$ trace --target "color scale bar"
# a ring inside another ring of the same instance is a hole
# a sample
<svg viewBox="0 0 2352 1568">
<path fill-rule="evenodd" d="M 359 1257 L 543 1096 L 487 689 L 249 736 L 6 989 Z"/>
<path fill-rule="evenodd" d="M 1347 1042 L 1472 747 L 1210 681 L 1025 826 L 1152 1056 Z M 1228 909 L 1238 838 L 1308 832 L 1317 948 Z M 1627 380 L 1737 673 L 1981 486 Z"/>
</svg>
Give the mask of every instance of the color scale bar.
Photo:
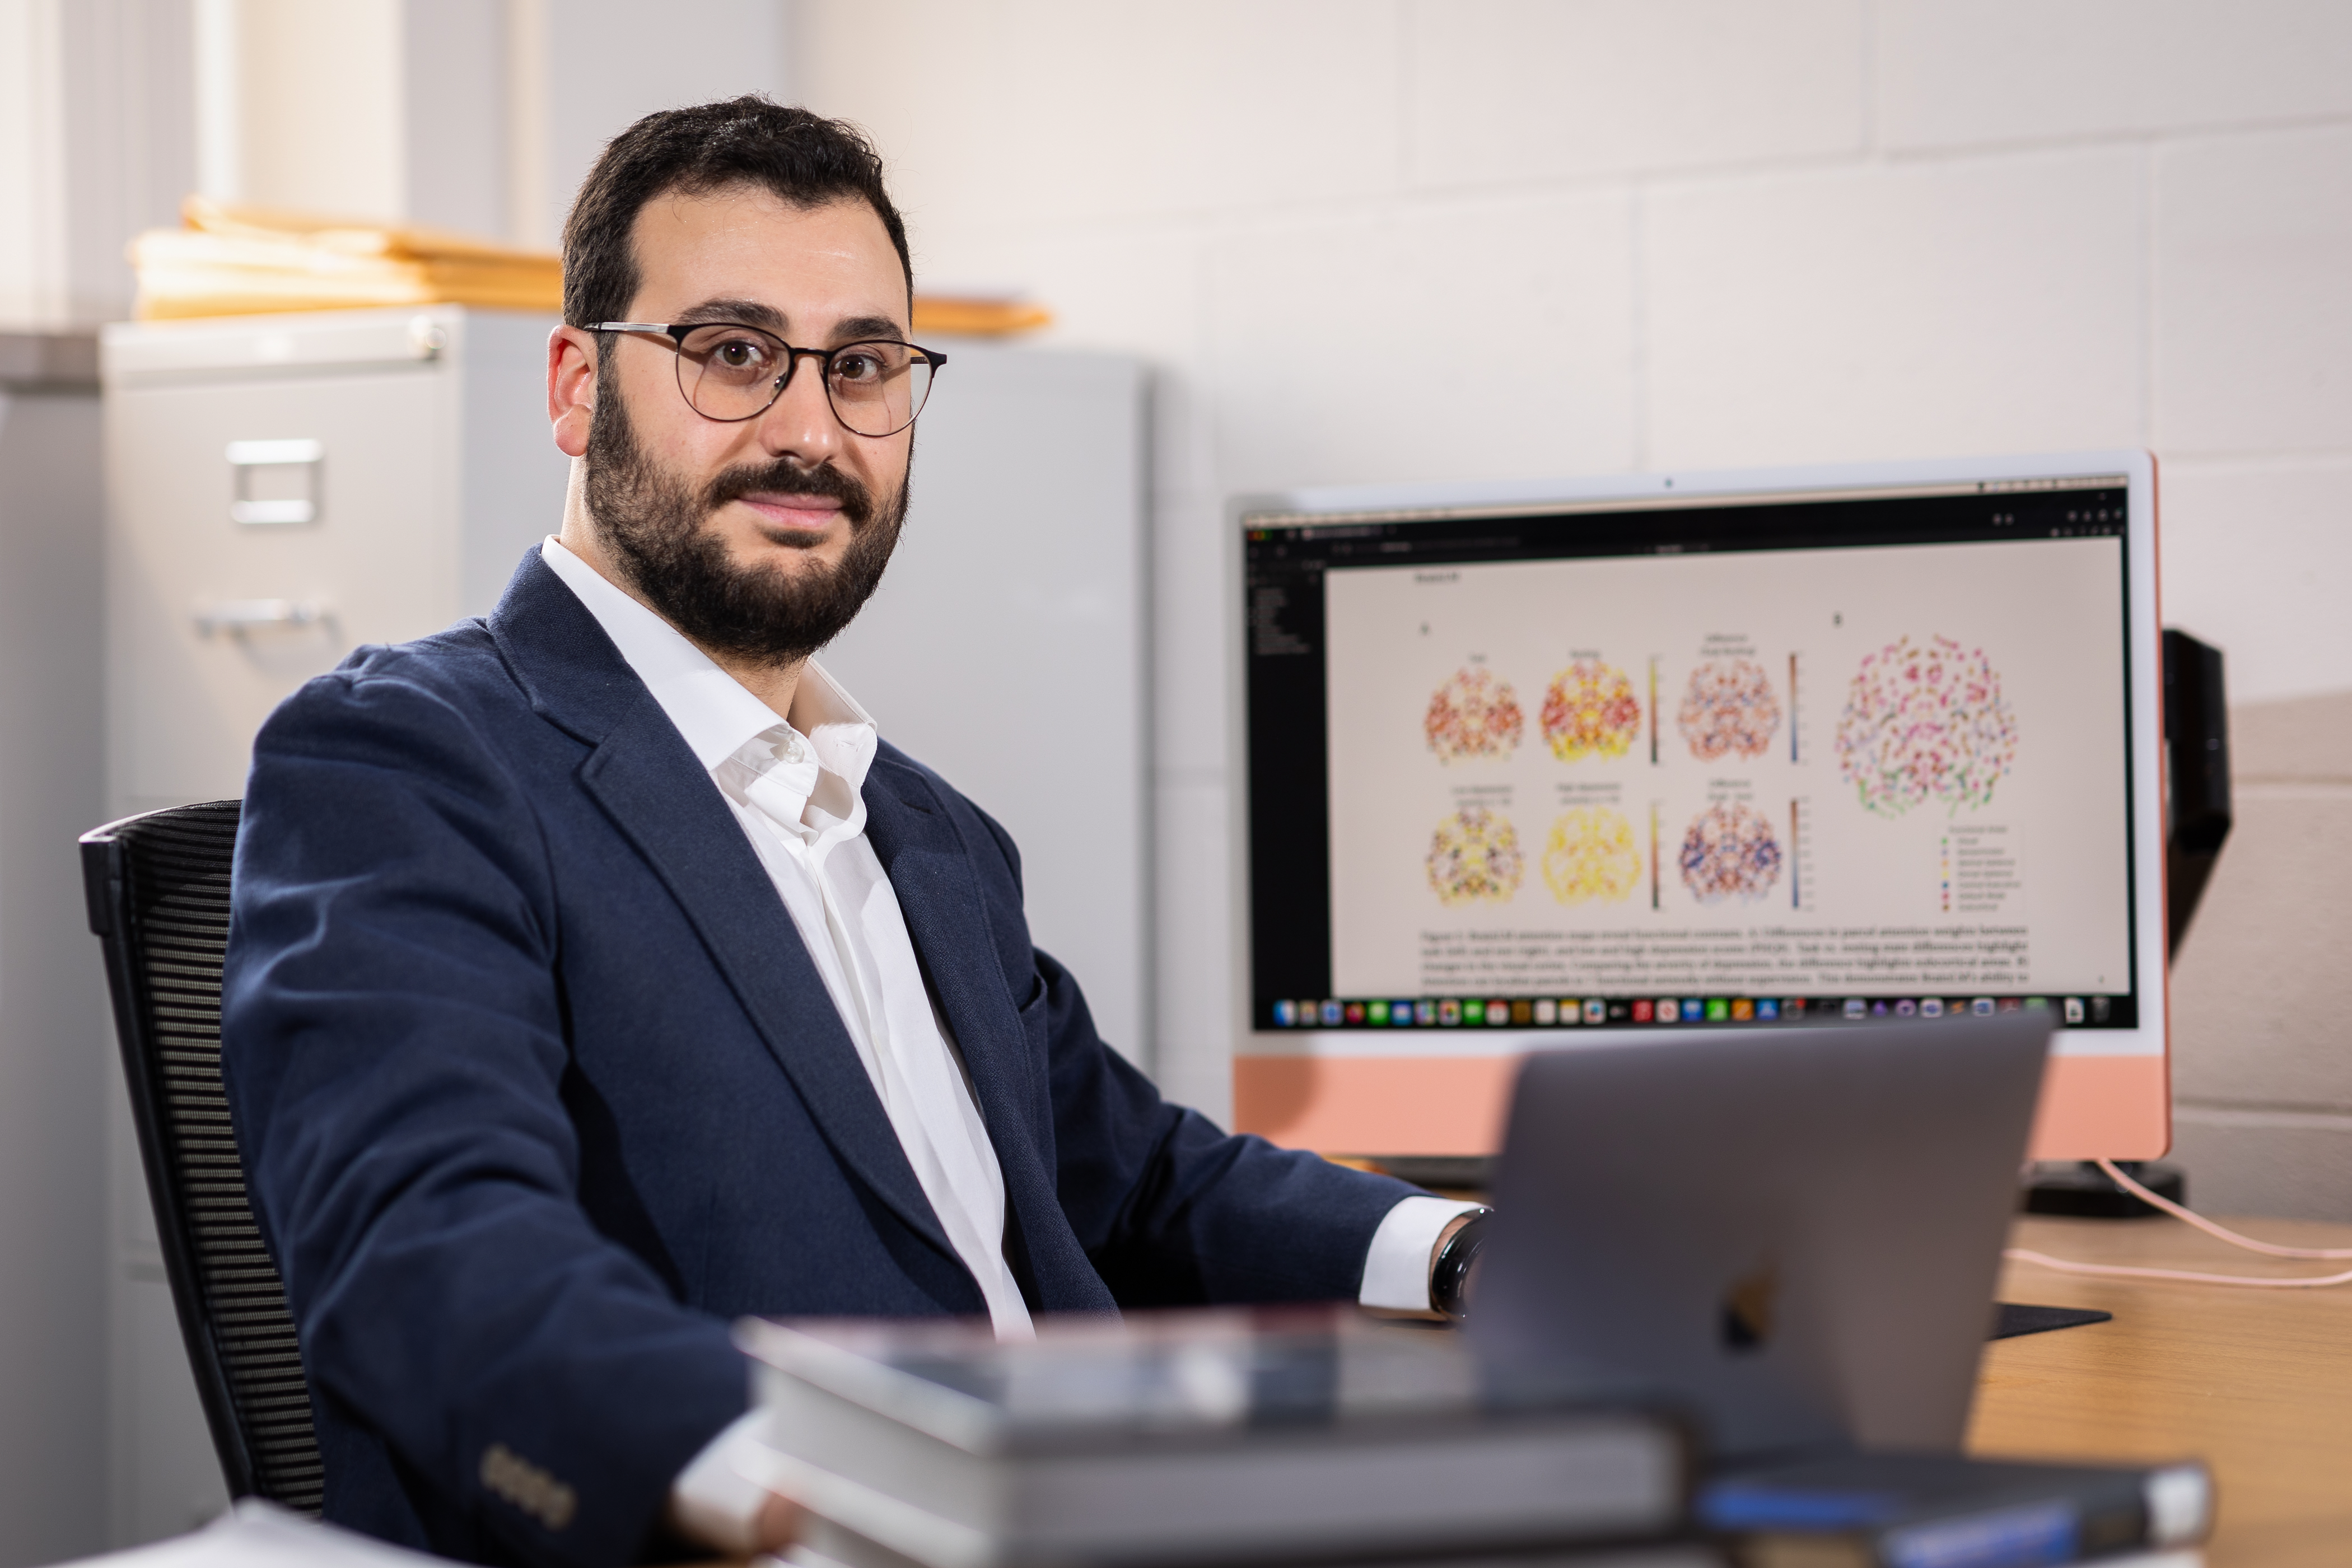
<svg viewBox="0 0 2352 1568">
<path fill-rule="evenodd" d="M 1792 764 L 1799 762 L 1798 719 L 1799 710 L 1798 657 L 1793 651 L 1790 656 L 1790 706 L 1789 718 L 1790 742 L 1790 754 Z"/>
<path fill-rule="evenodd" d="M 1659 762 L 1658 678 L 1658 658 L 1653 655 L 1649 660 L 1650 760 L 1654 766 Z"/>
<path fill-rule="evenodd" d="M 1791 888 L 1791 910 L 1801 910 L 1801 851 L 1799 800 L 1792 799 L 1790 805 L 1790 863 Z"/>
<path fill-rule="evenodd" d="M 1659 806 L 1654 801 L 1650 806 L 1650 859 L 1652 877 L 1653 910 L 1660 909 L 1659 824 Z"/>
</svg>

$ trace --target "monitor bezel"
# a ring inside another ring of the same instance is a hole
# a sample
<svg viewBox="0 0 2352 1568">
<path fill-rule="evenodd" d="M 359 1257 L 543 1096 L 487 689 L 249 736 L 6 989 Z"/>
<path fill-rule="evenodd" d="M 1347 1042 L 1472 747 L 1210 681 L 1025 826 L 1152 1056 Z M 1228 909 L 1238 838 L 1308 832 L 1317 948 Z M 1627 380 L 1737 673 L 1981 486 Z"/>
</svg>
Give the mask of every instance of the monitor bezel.
<svg viewBox="0 0 2352 1568">
<path fill-rule="evenodd" d="M 1223 536 L 1225 608 L 1235 620 L 1227 638 L 1227 693 L 1231 1034 L 1237 1130 L 1277 1134 L 1282 1129 L 1255 1124 L 1244 1087 L 1244 1061 L 1284 1058 L 1307 1064 L 1299 1082 L 1311 1086 L 1336 1080 L 1331 1064 L 1346 1061 L 1444 1062 L 1482 1064 L 1456 1070 L 1489 1126 L 1483 1135 L 1465 1131 L 1457 1114 L 1449 1131 L 1410 1147 L 1327 1147 L 1314 1135 L 1299 1140 L 1328 1155 L 1487 1155 L 1498 1145 L 1516 1061 L 1528 1050 L 1717 1035 L 1702 1026 L 1493 1030 L 1486 1051 L 1423 1056 L 1412 1049 L 1418 1031 L 1390 1037 L 1308 1028 L 1261 1029 L 1254 1016 L 1248 726 L 1245 528 L 1264 513 L 1328 514 L 1653 502 L 1687 498 L 1782 500 L 1800 495 L 2123 475 L 2126 484 L 2126 653 L 2129 687 L 2131 862 L 2136 898 L 2133 919 L 2138 1016 L 2134 1027 L 2058 1031 L 2032 1146 L 2036 1159 L 2155 1158 L 2170 1147 L 2169 1005 L 2165 911 L 2162 673 L 2157 461 L 2147 449 L 2123 448 L 2008 456 L 1625 474 L 1548 479 L 1326 486 L 1236 495 L 1226 502 Z M 1404 1119 L 1388 1142 L 1410 1142 Z"/>
</svg>

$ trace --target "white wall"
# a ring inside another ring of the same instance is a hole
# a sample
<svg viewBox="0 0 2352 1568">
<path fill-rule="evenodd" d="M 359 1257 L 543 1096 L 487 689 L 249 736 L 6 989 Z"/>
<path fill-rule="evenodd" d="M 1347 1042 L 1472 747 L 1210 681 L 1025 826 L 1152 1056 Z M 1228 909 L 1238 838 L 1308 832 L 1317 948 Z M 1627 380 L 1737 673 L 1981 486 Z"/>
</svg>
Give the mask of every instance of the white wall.
<svg viewBox="0 0 2352 1568">
<path fill-rule="evenodd" d="M 188 0 L 0 0 L 0 328 L 49 328 L 115 319 L 127 311 L 132 285 L 123 243 L 142 226 L 175 221 L 176 205 L 194 179 Z"/>
<path fill-rule="evenodd" d="M 2236 823 L 2173 973 L 2177 1159 L 2187 1169 L 2196 1201 L 2244 1213 L 2352 1219 L 2352 1051 L 2347 1048 L 2342 979 L 2352 943 L 2352 908 L 2337 872 L 2352 857 L 2352 691 L 2238 706 L 2231 717 Z"/>
<path fill-rule="evenodd" d="M 402 110 L 404 8 L 399 0 L 194 0 L 204 193 L 219 199 L 366 218 L 405 216 L 407 163 Z"/>
<path fill-rule="evenodd" d="M 407 221 L 552 248 L 576 184 L 610 137 L 649 110 L 744 92 L 785 93 L 785 0 L 177 0 L 194 21 L 187 71 L 195 85 L 199 187 L 216 198 L 354 217 Z M 61 0 L 0 0 L 0 26 L 11 6 L 57 5 Z"/>
<path fill-rule="evenodd" d="M 1488 477 L 2118 445 L 2151 446 L 2163 460 L 2167 618 L 2224 647 L 2241 701 L 2352 689 L 2340 591 L 2352 554 L 2352 8 L 2329 0 L 1241 0 L 1110 7 L 1073 0 L 799 0 L 796 63 L 806 101 L 866 124 L 890 157 L 926 281 L 1026 285 L 1061 314 L 1055 341 L 1141 350 L 1164 365 L 1156 573 L 1160 1078 L 1207 1109 L 1224 1108 L 1231 986 L 1223 660 L 1232 637 L 1218 541 L 1224 496 L 1291 482 Z M 2177 1043 L 2185 1060 L 2260 1056 L 2294 1028 L 2300 1051 L 2341 1039 L 2333 1022 L 2251 1022 L 2218 1005 Z M 2343 921 L 2315 889 L 2266 900 L 2258 888 L 2200 926 Z M 2341 1073 L 2293 1105 L 2352 1113 L 2352 1074 Z M 1491 394 L 1448 392 L 1453 372 L 1475 358 Z M 2229 1072 L 2188 1075 L 2215 1107 Z M 2335 1207 L 2352 1218 L 2350 1160 Z M 2352 812 L 2352 780 L 2326 798 Z"/>
<path fill-rule="evenodd" d="M 528 164 L 515 220 L 517 241 L 553 247 L 577 184 L 609 139 L 647 111 L 754 92 L 784 98 L 789 81 L 785 0 L 509 0 L 520 37 L 514 101 L 541 129 L 526 131 Z"/>
</svg>

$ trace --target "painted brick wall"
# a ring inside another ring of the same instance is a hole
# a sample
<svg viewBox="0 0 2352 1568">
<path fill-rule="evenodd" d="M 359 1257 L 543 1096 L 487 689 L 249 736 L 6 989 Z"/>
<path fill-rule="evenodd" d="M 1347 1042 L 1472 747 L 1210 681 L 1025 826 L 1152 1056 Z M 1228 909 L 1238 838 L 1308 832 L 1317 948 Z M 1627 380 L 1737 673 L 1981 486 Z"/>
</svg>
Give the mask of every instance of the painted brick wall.
<svg viewBox="0 0 2352 1568">
<path fill-rule="evenodd" d="M 1231 1004 L 1222 500 L 1234 491 L 1294 483 L 1524 475 L 2146 444 L 2163 459 L 2167 618 L 2224 647 L 2248 731 L 2351 723 L 2352 665 L 2341 596 L 2352 547 L 2352 9 L 2333 0 L 1230 0 L 1104 6 L 1079 0 L 799 0 L 794 60 L 805 100 L 867 125 L 891 159 L 927 283 L 1024 286 L 1058 310 L 1057 341 L 1144 352 L 1163 367 L 1155 588 L 1160 1076 L 1174 1092 L 1223 1110 Z M 2202 1201 L 2352 1217 L 2352 1064 L 2325 971 L 2352 932 L 2339 876 L 2299 869 L 2295 843 L 2352 844 L 2352 779 L 2291 752 L 2292 780 L 2248 777 L 2246 818 L 2178 976 L 2184 1149 Z M 2276 1008 L 2245 1006 L 2227 976 L 2230 953 L 2294 951 Z"/>
</svg>

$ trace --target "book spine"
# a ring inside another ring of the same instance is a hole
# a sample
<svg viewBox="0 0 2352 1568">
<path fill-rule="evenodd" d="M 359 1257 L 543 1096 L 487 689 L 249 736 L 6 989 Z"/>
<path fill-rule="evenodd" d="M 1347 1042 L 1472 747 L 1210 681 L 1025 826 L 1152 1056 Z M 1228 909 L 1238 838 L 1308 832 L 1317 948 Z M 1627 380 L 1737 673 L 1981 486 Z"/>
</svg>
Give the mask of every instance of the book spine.
<svg viewBox="0 0 2352 1568">
<path fill-rule="evenodd" d="M 2070 1495 L 1897 1526 L 1880 1534 L 1874 1556 L 1883 1568 L 2041 1568 L 2138 1548 L 2171 1545 L 2201 1539 L 2210 1522 L 2210 1482 L 2200 1466 L 2116 1473 L 2079 1481 Z"/>
<path fill-rule="evenodd" d="M 1884 1568 L 2035 1568 L 2074 1562 L 2080 1556 L 2084 1533 L 2082 1514 L 2071 1500 L 2053 1500 L 1900 1526 L 1882 1533 L 1875 1556 Z"/>
</svg>

